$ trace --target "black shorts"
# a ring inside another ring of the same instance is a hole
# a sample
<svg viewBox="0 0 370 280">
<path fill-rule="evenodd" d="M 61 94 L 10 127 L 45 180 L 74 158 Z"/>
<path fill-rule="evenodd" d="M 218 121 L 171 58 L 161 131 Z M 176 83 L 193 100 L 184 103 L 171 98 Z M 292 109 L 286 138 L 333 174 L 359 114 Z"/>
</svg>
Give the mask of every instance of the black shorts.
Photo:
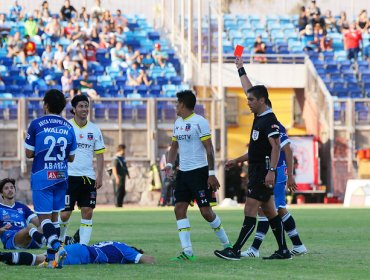
<svg viewBox="0 0 370 280">
<path fill-rule="evenodd" d="M 65 211 L 73 211 L 76 201 L 79 208 L 86 207 L 95 208 L 96 203 L 96 199 L 97 193 L 95 187 L 95 180 L 92 179 L 85 176 L 69 176 L 68 181 L 68 186 L 65 198 Z"/>
<path fill-rule="evenodd" d="M 266 170 L 265 164 L 249 164 L 248 169 L 248 180 L 249 178 L 248 186 L 247 197 L 253 198 L 259 201 L 266 202 L 268 201 L 273 194 L 273 187 L 269 187 L 265 185 L 265 178 L 267 174 L 268 170 Z"/>
<path fill-rule="evenodd" d="M 217 204 L 216 197 L 215 193 L 208 188 L 208 166 L 203 167 L 189 171 L 178 171 L 176 178 L 176 184 L 174 194 L 175 199 L 175 203 L 180 202 L 186 202 L 191 203 L 195 199 L 199 207 L 211 206 L 215 206 Z"/>
</svg>

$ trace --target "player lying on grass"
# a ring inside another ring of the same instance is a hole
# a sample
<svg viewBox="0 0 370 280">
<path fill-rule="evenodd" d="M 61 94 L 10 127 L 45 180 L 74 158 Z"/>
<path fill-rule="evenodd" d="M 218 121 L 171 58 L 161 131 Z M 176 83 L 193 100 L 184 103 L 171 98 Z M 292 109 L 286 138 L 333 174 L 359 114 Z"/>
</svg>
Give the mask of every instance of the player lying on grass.
<svg viewBox="0 0 370 280">
<path fill-rule="evenodd" d="M 134 247 L 132 247 L 124 243 L 112 241 L 106 241 L 97 243 L 90 246 L 79 244 L 66 245 L 64 248 L 60 249 L 56 255 L 53 268 L 61 268 L 65 265 L 99 264 L 148 264 L 154 264 L 155 260 L 153 256 L 145 255 L 143 251 Z M 34 254 L 27 252 L 0 252 L 0 262 L 10 265 L 39 265 L 47 268 L 46 258 L 45 254 Z"/>
</svg>

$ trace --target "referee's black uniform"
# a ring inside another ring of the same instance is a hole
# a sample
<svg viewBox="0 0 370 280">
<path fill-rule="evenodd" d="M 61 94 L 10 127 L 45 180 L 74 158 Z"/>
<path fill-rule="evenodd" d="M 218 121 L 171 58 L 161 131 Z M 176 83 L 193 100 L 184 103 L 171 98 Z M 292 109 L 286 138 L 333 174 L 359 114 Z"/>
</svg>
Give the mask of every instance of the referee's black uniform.
<svg viewBox="0 0 370 280">
<path fill-rule="evenodd" d="M 275 138 L 279 138 L 280 134 L 278 121 L 274 113 L 270 109 L 255 117 L 251 131 L 250 142 L 248 152 L 248 175 L 249 179 L 247 196 L 263 202 L 268 201 L 273 193 L 273 189 L 268 186 L 266 186 L 264 181 L 269 167 L 266 161 L 266 157 L 270 158 L 272 148 L 268 139 L 270 137 Z"/>
</svg>

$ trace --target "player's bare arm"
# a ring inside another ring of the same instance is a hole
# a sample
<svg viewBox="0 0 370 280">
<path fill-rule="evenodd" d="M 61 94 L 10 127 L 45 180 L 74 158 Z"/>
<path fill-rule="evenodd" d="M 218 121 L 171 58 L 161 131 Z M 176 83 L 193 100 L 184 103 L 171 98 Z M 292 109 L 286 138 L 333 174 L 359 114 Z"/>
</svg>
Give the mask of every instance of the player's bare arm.
<svg viewBox="0 0 370 280">
<path fill-rule="evenodd" d="M 276 169 L 279 158 L 280 152 L 280 139 L 279 137 L 275 138 L 269 137 L 269 142 L 272 148 L 271 152 L 270 161 L 270 166 Z M 265 184 L 268 186 L 274 186 L 275 184 L 275 172 L 269 171 L 268 172 L 265 178 Z"/>
<path fill-rule="evenodd" d="M 253 86 L 247 75 L 247 74 L 240 76 L 241 84 L 246 95 L 248 90 L 248 89 L 252 87 Z M 238 70 L 238 72 L 243 70 L 239 70 L 243 68 L 243 59 L 241 57 L 237 57 L 235 61 L 236 66 Z"/>
<path fill-rule="evenodd" d="M 297 187 L 294 176 L 293 175 L 293 164 L 294 166 L 293 157 L 293 153 L 289 143 L 285 145 L 284 144 L 283 150 L 286 158 L 287 170 L 287 177 L 288 175 L 287 184 L 287 188 L 292 192 L 296 191 L 297 189 Z"/>
<path fill-rule="evenodd" d="M 167 163 L 165 167 L 165 172 L 167 177 L 171 177 L 173 174 L 173 168 L 177 155 L 179 146 L 177 141 L 172 141 L 170 149 L 168 153 L 168 159 Z"/>
<path fill-rule="evenodd" d="M 208 185 L 213 191 L 217 191 L 219 189 L 220 185 L 215 175 L 210 175 L 215 173 L 215 167 L 214 152 L 213 145 L 211 139 L 208 139 L 203 141 L 202 142 L 206 150 L 208 165 L 209 171 L 210 173 L 208 179 Z"/>
<path fill-rule="evenodd" d="M 102 153 L 96 155 L 97 163 L 97 170 L 95 186 L 96 189 L 100 189 L 102 186 L 103 173 L 104 167 L 104 154 Z"/>
</svg>

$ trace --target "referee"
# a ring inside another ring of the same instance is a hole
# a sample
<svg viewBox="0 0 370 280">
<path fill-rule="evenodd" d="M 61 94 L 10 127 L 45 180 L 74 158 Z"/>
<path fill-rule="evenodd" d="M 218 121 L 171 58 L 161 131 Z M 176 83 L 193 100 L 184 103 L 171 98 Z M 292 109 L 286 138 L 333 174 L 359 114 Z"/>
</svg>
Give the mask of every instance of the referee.
<svg viewBox="0 0 370 280">
<path fill-rule="evenodd" d="M 290 259 L 291 255 L 286 244 L 283 225 L 281 219 L 278 215 L 274 201 L 273 186 L 275 185 L 276 169 L 279 160 L 280 148 L 280 139 L 279 124 L 275 115 L 267 105 L 269 101 L 268 90 L 262 85 L 252 86 L 243 66 L 243 62 L 241 58 L 236 58 L 236 64 L 243 88 L 247 95 L 248 105 L 255 116 L 252 128 L 248 153 L 233 160 L 235 162 L 239 162 L 248 161 L 248 173 L 249 179 L 247 195 L 244 211 L 245 218 L 238 239 L 232 248 L 226 248 L 222 251 L 216 250 L 215 255 L 223 259 L 230 260 L 240 260 L 241 249 L 249 237 L 253 232 L 256 225 L 256 219 L 259 207 L 261 207 L 269 221 L 271 227 L 279 247 L 272 255 L 263 259 Z"/>
</svg>

